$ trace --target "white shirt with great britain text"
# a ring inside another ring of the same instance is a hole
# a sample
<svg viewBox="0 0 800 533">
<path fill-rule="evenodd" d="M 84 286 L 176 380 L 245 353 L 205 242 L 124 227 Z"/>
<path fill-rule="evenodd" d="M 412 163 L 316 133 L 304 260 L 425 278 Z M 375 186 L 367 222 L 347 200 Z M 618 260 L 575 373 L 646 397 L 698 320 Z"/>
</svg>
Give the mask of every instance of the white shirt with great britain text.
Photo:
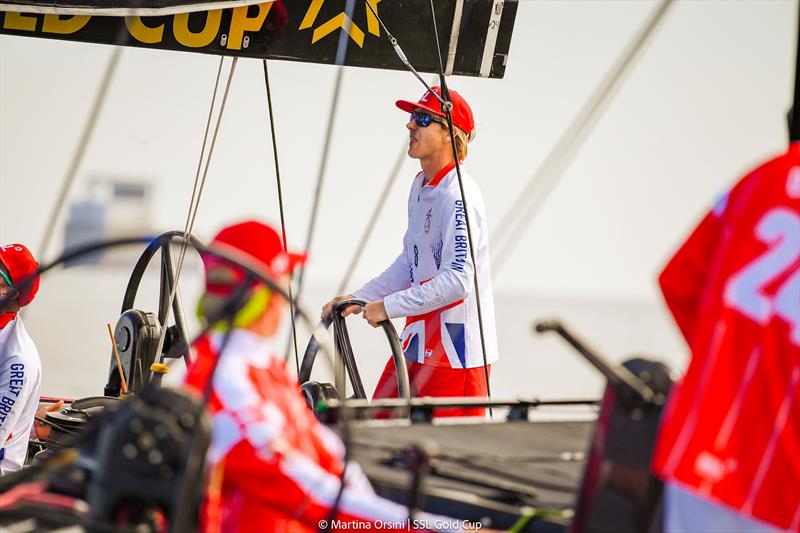
<svg viewBox="0 0 800 533">
<path fill-rule="evenodd" d="M 26 331 L 21 319 L 18 315 L 0 330 L 0 474 L 5 474 L 22 469 L 26 457 L 28 443 L 39 401 L 41 384 L 41 365 L 38 352 L 32 340 Z"/>
<path fill-rule="evenodd" d="M 403 250 L 386 270 L 353 293 L 356 297 L 372 301 L 383 299 L 387 314 L 390 318 L 407 317 L 406 325 L 401 335 L 401 343 L 407 359 L 434 366 L 456 368 L 475 368 L 484 364 L 480 335 L 465 212 L 455 168 L 451 166 L 444 168 L 424 186 L 424 173 L 418 174 L 412 184 L 408 200 L 408 226 L 403 239 Z M 491 364 L 498 358 L 487 226 L 483 198 L 477 184 L 462 170 L 462 174 L 475 253 L 482 311 L 487 364 Z"/>
</svg>

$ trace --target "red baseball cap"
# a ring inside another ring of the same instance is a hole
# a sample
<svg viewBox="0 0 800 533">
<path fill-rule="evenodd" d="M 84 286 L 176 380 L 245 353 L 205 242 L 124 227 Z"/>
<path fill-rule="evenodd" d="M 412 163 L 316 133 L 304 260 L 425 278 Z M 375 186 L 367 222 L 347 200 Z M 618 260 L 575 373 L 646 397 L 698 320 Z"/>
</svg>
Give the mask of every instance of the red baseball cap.
<svg viewBox="0 0 800 533">
<path fill-rule="evenodd" d="M 305 262 L 308 254 L 289 253 L 283 247 L 281 237 L 272 227 L 258 221 L 250 220 L 225 227 L 212 239 L 211 246 L 230 247 L 245 254 L 274 278 L 279 277 L 292 271 L 296 266 Z M 234 279 L 220 282 L 206 278 L 206 288 L 208 292 L 221 295 L 226 294 L 246 276 L 243 270 L 234 267 L 230 270 L 234 275 Z M 212 267 L 225 265 L 231 267 L 229 262 L 212 254 L 202 254 L 203 261 L 207 275 Z"/>
<path fill-rule="evenodd" d="M 456 90 L 448 89 L 453 106 L 451 113 L 453 124 L 469 135 L 473 132 L 475 125 L 473 114 L 471 108 L 463 97 Z M 426 91 L 426 93 L 416 102 L 401 100 L 396 101 L 396 106 L 402 110 L 410 113 L 417 109 L 423 109 L 436 116 L 447 117 L 439 101 L 430 91 Z M 430 89 L 437 95 L 441 95 L 441 90 L 439 86 L 434 86 Z"/>
<path fill-rule="evenodd" d="M 39 289 L 38 263 L 28 249 L 23 244 L 13 243 L 5 245 L 0 245 L 0 271 L 5 270 L 0 275 L 7 274 L 9 279 L 5 280 L 19 291 L 17 300 L 20 307 L 26 306 L 33 300 Z"/>
</svg>

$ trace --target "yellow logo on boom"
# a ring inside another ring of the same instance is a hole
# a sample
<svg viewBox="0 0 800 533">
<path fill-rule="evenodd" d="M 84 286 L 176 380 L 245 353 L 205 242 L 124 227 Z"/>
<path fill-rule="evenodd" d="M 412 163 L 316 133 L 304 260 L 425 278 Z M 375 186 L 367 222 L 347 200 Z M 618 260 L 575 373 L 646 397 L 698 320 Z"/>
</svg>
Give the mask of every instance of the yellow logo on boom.
<svg viewBox="0 0 800 533">
<path fill-rule="evenodd" d="M 316 42 L 340 28 L 346 32 L 349 36 L 359 47 L 363 48 L 365 34 L 363 30 L 350 19 L 344 11 L 320 25 L 314 28 L 311 44 L 317 43 Z M 374 36 L 380 36 L 380 29 L 378 20 L 373 11 L 374 10 L 376 14 L 378 9 L 377 4 L 382 0 L 365 0 L 370 6 L 365 5 L 367 20 L 367 31 Z M 325 0 L 312 0 L 306 13 L 299 27 L 299 30 L 312 28 L 315 24 L 319 12 Z"/>
</svg>

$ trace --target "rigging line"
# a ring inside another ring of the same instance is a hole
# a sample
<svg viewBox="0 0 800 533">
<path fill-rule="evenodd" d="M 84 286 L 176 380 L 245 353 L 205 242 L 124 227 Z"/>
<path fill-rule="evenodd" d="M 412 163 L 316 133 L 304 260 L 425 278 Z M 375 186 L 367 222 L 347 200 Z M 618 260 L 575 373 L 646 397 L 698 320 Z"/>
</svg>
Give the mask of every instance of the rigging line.
<svg viewBox="0 0 800 533">
<path fill-rule="evenodd" d="M 213 114 L 214 106 L 216 102 L 224 59 L 221 55 L 216 76 L 214 88 L 208 114 L 200 155 L 198 160 L 195 178 L 188 212 L 184 228 L 184 236 L 188 235 L 192 212 L 195 208 L 195 204 L 197 201 L 197 195 L 203 162 Z M 181 247 L 182 252 L 181 257 L 185 252 L 188 243 L 185 239 Z"/>
<path fill-rule="evenodd" d="M 318 214 L 320 198 L 332 142 L 333 131 L 340 99 L 341 89 L 344 72 L 344 63 L 346 59 L 350 26 L 352 22 L 352 16 L 354 9 L 354 0 L 348 0 L 345 8 L 347 23 L 340 33 L 335 62 L 339 65 L 334 87 L 334 93 L 328 117 L 326 136 L 320 163 L 308 230 L 306 237 L 304 252 L 309 253 L 312 242 Z M 307 265 L 303 264 L 300 268 L 297 282 L 296 299 L 299 300 L 303 285 Z"/>
<path fill-rule="evenodd" d="M 47 220 L 37 256 L 40 260 L 44 258 L 55 231 L 55 225 L 68 194 L 73 185 L 87 148 L 97 124 L 101 109 L 106 99 L 110 85 L 115 73 L 122 51 L 120 47 L 115 47 L 110 56 L 87 119 L 76 149 Z"/>
<path fill-rule="evenodd" d="M 437 23 L 436 22 L 434 3 L 434 1 L 430 0 L 430 7 L 433 27 L 436 45 L 436 48 L 439 66 L 440 71 L 440 75 L 443 79 L 445 75 L 440 46 L 440 42 Z"/>
<path fill-rule="evenodd" d="M 373 212 L 357 245 L 355 253 L 337 290 L 337 294 L 343 294 L 353 275 L 355 268 L 361 257 L 364 249 L 375 227 L 387 200 L 393 184 L 399 176 L 407 151 L 407 141 L 406 141 L 395 162 L 389 177 L 374 208 Z"/>
<path fill-rule="evenodd" d="M 215 104 L 217 99 L 217 95 L 223 66 L 224 56 L 220 58 L 210 105 L 199 158 L 188 212 L 184 230 L 185 237 L 190 234 L 190 228 L 191 214 L 196 208 L 196 203 L 199 203 L 198 195 L 199 183 L 203 160 L 205 153 Z M 182 268 L 183 261 L 188 245 L 188 238 L 185 238 L 181 244 L 179 254 L 179 264 Z M 192 360 L 192 350 L 191 343 L 187 345 L 188 355 L 188 360 Z M 182 307 L 182 302 L 179 292 L 177 295 L 179 306 Z M 170 266 L 175 271 L 175 267 L 172 263 L 172 258 L 169 257 Z M 178 279 L 176 275 L 173 286 L 177 287 Z M 157 353 L 164 347 L 162 343 Z M 169 313 L 169 306 L 166 313 Z M 167 246 L 171 245 L 167 242 Z"/>
<path fill-rule="evenodd" d="M 199 158 L 197 166 L 195 178 L 184 230 L 184 237 L 190 235 L 190 222 L 192 221 L 191 214 L 196 208 L 196 203 L 199 203 L 198 196 L 200 177 L 208 139 L 213 113 L 214 107 L 216 103 L 217 97 L 224 59 L 222 55 L 220 58 L 210 105 Z M 181 244 L 179 254 L 179 265 L 182 266 L 188 244 L 188 238 L 185 238 Z M 189 360 L 192 360 L 192 353 L 191 343 L 187 347 Z M 158 354 L 163 347 L 163 333 L 159 340 L 159 349 Z M 178 283 L 177 275 L 174 280 L 174 287 L 169 288 L 172 290 Z M 180 295 L 176 292 L 179 304 L 182 308 Z M 172 262 L 172 258 L 170 256 L 170 267 L 176 270 Z M 169 313 L 170 304 L 167 308 L 167 313 Z M 167 243 L 167 247 L 171 244 Z"/>
<path fill-rule="evenodd" d="M 196 208 L 197 197 L 202 166 L 208 139 L 214 108 L 216 102 L 224 59 L 222 55 L 220 58 L 206 124 L 195 176 L 191 198 L 186 221 L 184 228 L 184 237 L 188 236 L 190 233 L 191 214 Z M 182 265 L 183 258 L 189 245 L 188 238 L 185 238 L 181 244 L 179 254 L 179 263 Z M 192 359 L 192 353 L 191 343 L 187 343 L 189 361 Z M 181 296 L 176 292 L 179 304 L 182 308 Z M 172 259 L 170 256 L 170 265 L 175 271 L 175 267 L 172 263 Z M 177 277 L 174 281 L 174 285 L 177 286 Z"/>
<path fill-rule="evenodd" d="M 789 139 L 790 143 L 800 140 L 800 4 L 798 7 L 798 18 L 796 51 L 795 74 L 795 82 L 792 107 L 790 109 Z"/>
<path fill-rule="evenodd" d="M 336 56 L 336 64 L 339 65 L 334 87 L 334 93 L 330 108 L 325 140 L 319 168 L 307 234 L 305 243 L 304 252 L 308 255 L 313 238 L 327 163 L 337 111 L 339 104 L 340 93 L 344 72 L 344 65 L 347 55 L 348 42 L 354 8 L 354 0 L 348 0 L 345 7 L 346 23 L 340 32 Z M 302 292 L 306 268 L 306 264 L 301 264 L 297 279 L 297 286 L 295 300 L 298 301 Z M 287 340 L 287 345 L 285 351 L 285 360 L 288 360 L 291 340 Z M 293 329 L 293 336 L 296 346 L 296 336 Z M 295 323 L 295 316 L 293 312 L 292 323 Z"/>
<path fill-rule="evenodd" d="M 484 373 L 487 392 L 487 398 L 491 400 L 491 392 L 485 338 L 478 274 L 478 270 L 469 213 L 469 205 L 466 198 L 460 162 L 458 156 L 454 128 L 452 120 L 452 102 L 446 82 L 436 21 L 434 4 L 433 0 L 430 0 L 432 22 L 436 39 L 436 46 L 440 71 L 440 90 L 448 105 L 441 105 L 446 115 L 448 130 L 451 142 L 451 147 L 457 175 L 461 200 L 463 204 L 470 256 L 473 268 L 473 286 L 475 290 L 475 296 Z M 489 417 L 493 417 L 493 409 L 489 405 Z M 473 132 L 464 132 L 471 136 Z"/>
<path fill-rule="evenodd" d="M 435 36 L 437 40 L 436 45 L 439 60 L 442 97 L 438 96 L 419 75 L 407 59 L 397 41 L 389 31 L 377 13 L 367 0 L 365 3 L 378 20 L 389 38 L 398 56 L 408 68 L 439 101 L 446 115 L 460 191 L 462 202 L 464 206 L 465 221 L 467 225 L 468 242 L 473 269 L 473 284 L 475 288 L 476 301 L 483 360 L 484 373 L 487 389 L 487 397 L 491 399 L 491 394 L 485 344 L 485 339 L 480 298 L 480 294 L 477 277 L 477 265 L 475 259 L 470 222 L 460 165 L 456 148 L 451 112 L 452 106 L 446 84 L 436 21 L 433 0 L 431 0 L 431 13 Z M 490 418 L 493 414 L 490 405 L 489 412 Z"/>
<path fill-rule="evenodd" d="M 322 183 L 331 143 L 334 124 L 339 101 L 340 93 L 348 47 L 348 42 L 356 0 L 347 0 L 345 7 L 346 23 L 340 32 L 336 57 L 336 63 L 340 65 L 338 70 L 333 101 L 331 107 L 322 160 L 320 166 L 320 172 L 314 200 L 314 207 L 309 228 L 305 253 L 309 252 L 317 212 Z M 350 458 L 348 450 L 350 446 L 350 434 L 349 419 L 346 414 L 341 422 L 343 442 L 345 449 L 342 470 L 339 477 L 339 488 L 330 513 L 331 520 L 319 529 L 329 530 L 332 520 L 336 517 L 345 486 L 345 476 Z M 298 299 L 302 288 L 302 284 L 305 268 L 302 264 L 298 282 Z M 338 363 L 344 365 L 343 358 L 334 356 L 334 372 L 336 376 Z M 342 401 L 346 404 L 346 382 L 342 392 Z"/>
<path fill-rule="evenodd" d="M 238 57 L 234 57 L 229 71 L 225 89 L 221 102 L 219 112 L 215 124 L 214 131 L 197 192 L 196 202 L 194 206 L 190 207 L 187 226 L 184 232 L 184 241 L 182 245 L 177 267 L 175 274 L 175 281 L 170 293 L 167 309 L 171 309 L 177 293 L 186 251 L 188 248 L 188 236 L 192 232 L 209 168 L 227 101 L 233 77 L 238 60 Z M 161 362 L 161 354 L 165 340 L 166 328 L 162 328 L 156 352 L 159 362 Z"/>
<path fill-rule="evenodd" d="M 625 74 L 629 71 L 634 61 L 654 31 L 662 20 L 674 0 L 663 0 L 656 8 L 626 48 L 583 106 L 524 188 L 502 218 L 492 237 L 492 242 L 499 245 L 495 250 L 493 261 L 493 276 L 497 275 L 516 246 L 521 240 L 521 236 L 568 167 L 587 138 Z"/>
<path fill-rule="evenodd" d="M 443 98 L 432 91 L 430 86 L 420 75 L 407 58 L 397 40 L 388 29 L 379 15 L 371 4 L 369 0 L 365 0 L 365 4 L 376 18 L 389 39 L 391 44 L 394 49 L 396 54 L 401 61 L 409 70 L 439 102 L 444 107 L 447 103 Z M 437 39 L 437 52 L 438 50 L 438 30 L 436 31 Z M 441 65 L 441 54 L 439 60 Z"/>
<path fill-rule="evenodd" d="M 284 249 L 288 252 L 288 247 L 282 190 L 280 173 L 279 160 L 276 136 L 275 125 L 270 86 L 267 60 L 263 59 L 263 67 L 268 108 L 271 132 L 272 144 L 275 168 L 281 225 L 282 237 Z M 297 374 L 299 377 L 300 369 L 297 340 L 295 313 L 292 291 L 292 278 L 293 274 L 291 270 L 288 272 L 289 278 L 288 292 L 289 296 L 290 315 L 292 335 Z M 285 358 L 288 359 L 288 349 Z"/>
</svg>

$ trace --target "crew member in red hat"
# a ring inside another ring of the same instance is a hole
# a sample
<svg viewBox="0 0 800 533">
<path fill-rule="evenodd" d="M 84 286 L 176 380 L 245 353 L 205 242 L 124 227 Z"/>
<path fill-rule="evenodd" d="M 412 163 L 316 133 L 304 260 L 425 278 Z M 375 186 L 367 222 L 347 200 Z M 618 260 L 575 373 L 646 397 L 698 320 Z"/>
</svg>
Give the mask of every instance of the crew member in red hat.
<svg viewBox="0 0 800 533">
<path fill-rule="evenodd" d="M 0 303 L 0 321 L 0 475 L 21 469 L 27 453 L 28 442 L 39 402 L 41 381 L 41 364 L 37 348 L 25 328 L 18 311 L 33 300 L 39 288 L 38 265 L 29 250 L 21 244 L 0 245 Z"/>
<path fill-rule="evenodd" d="M 475 123 L 470 106 L 459 93 L 450 89 L 451 113 L 456 147 L 452 146 L 438 87 L 434 87 L 415 102 L 399 100 L 396 106 L 410 114 L 406 127 L 409 133 L 408 156 L 420 161 L 422 171 L 413 180 L 408 200 L 408 223 L 400 253 L 385 271 L 351 294 L 336 297 L 323 307 L 322 318 L 329 317 L 335 304 L 344 299 L 356 297 L 370 301 L 364 309 L 364 318 L 374 327 L 387 318 L 407 317 L 401 337 L 413 393 L 417 396 L 459 397 L 464 396 L 486 396 L 488 392 L 485 365 L 491 365 L 498 358 L 489 255 L 488 230 L 483 199 L 478 184 L 461 168 L 476 264 L 472 265 L 466 219 L 454 156 L 455 150 L 461 166 L 466 158 L 468 145 L 475 135 Z M 390 358 L 376 386 L 374 398 L 397 397 L 397 383 L 393 363 Z M 482 408 L 436 410 L 435 416 L 481 416 L 486 411 Z M 473 276 L 474 268 L 477 272 L 482 308 L 485 354 L 482 348 Z M 360 312 L 360 307 L 352 306 L 343 311 L 343 316 Z"/>
<path fill-rule="evenodd" d="M 244 532 L 267 531 L 309 532 L 324 529 L 337 496 L 343 469 L 344 446 L 336 435 L 317 420 L 302 398 L 298 384 L 272 345 L 272 339 L 282 320 L 286 303 L 283 298 L 260 283 L 254 283 L 248 290 L 245 304 L 233 319 L 233 325 L 213 376 L 213 385 L 208 404 L 212 417 L 212 440 L 207 456 L 210 473 L 209 486 L 201 514 L 201 530 L 206 531 Z M 281 284 L 288 284 L 288 275 L 295 266 L 305 261 L 305 255 L 286 252 L 277 233 L 270 227 L 254 220 L 226 227 L 214 239 L 210 245 L 244 256 Z M 376 496 L 358 465 L 348 464 L 344 488 L 335 519 L 355 529 L 405 528 L 409 509 Z M 201 315 L 214 321 L 228 298 L 235 294 L 246 276 L 240 268 L 211 254 L 203 257 L 206 274 L 206 289 L 199 306 Z M 195 345 L 196 360 L 185 380 L 189 387 L 203 394 L 227 329 L 227 321 L 222 321 Z M 421 519 L 433 524 L 455 524 L 452 520 L 422 515 Z"/>
</svg>

